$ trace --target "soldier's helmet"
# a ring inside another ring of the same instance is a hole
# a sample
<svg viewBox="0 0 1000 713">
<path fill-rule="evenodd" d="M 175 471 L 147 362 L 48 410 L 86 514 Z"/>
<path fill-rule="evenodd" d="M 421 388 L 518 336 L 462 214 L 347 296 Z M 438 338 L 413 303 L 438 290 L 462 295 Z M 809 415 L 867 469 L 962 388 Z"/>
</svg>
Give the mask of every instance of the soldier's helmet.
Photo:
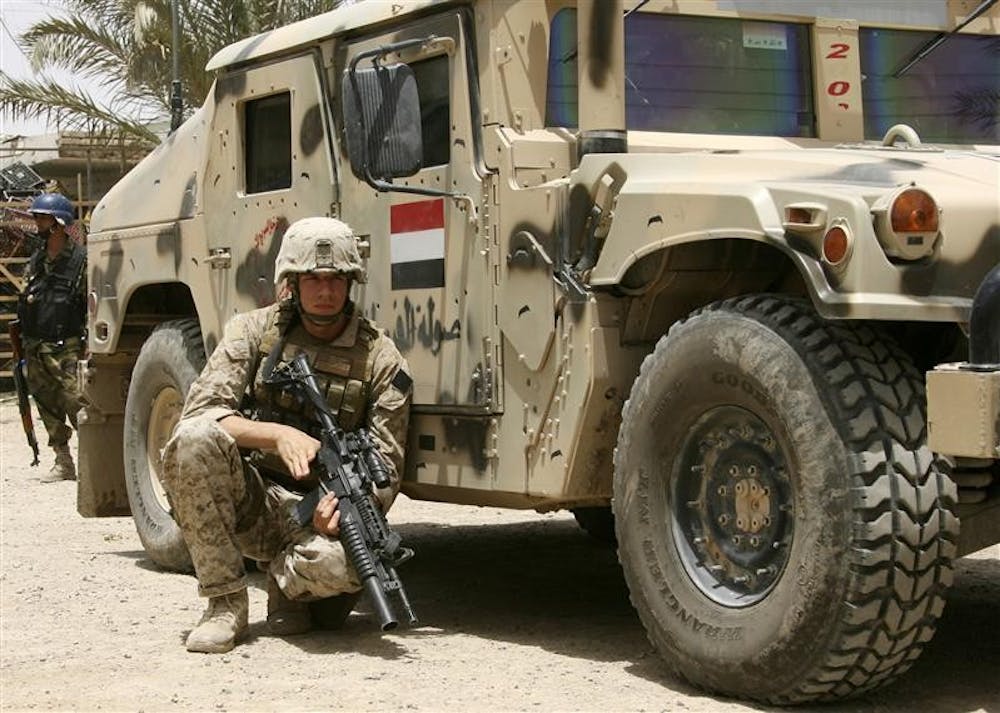
<svg viewBox="0 0 1000 713">
<path fill-rule="evenodd" d="M 294 273 L 317 272 L 329 272 L 347 275 L 357 282 L 366 283 L 366 272 L 361 260 L 353 230 L 345 223 L 337 219 L 324 217 L 311 217 L 295 221 L 285 233 L 275 263 L 275 285 L 280 284 L 284 278 Z"/>
<path fill-rule="evenodd" d="M 71 225 L 74 221 L 74 212 L 72 203 L 64 196 L 58 193 L 45 193 L 36 197 L 33 201 L 28 212 L 33 215 L 40 214 L 52 215 L 60 225 L 67 226 Z"/>
</svg>

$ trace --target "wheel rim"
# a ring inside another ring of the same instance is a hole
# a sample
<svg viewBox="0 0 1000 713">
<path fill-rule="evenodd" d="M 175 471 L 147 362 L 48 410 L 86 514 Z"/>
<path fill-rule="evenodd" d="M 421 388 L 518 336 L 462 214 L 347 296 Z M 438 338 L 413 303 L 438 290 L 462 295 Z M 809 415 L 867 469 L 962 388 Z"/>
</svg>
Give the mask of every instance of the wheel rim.
<svg viewBox="0 0 1000 713">
<path fill-rule="evenodd" d="M 165 491 L 159 478 L 160 460 L 159 456 L 170 437 L 174 427 L 180 418 L 183 402 L 180 392 L 172 386 L 166 386 L 157 393 L 152 402 L 147 430 L 146 451 L 150 484 L 157 502 L 166 512 L 170 512 L 171 508 Z"/>
<path fill-rule="evenodd" d="M 670 519 L 676 548 L 687 574 L 698 589 L 713 602 L 729 607 L 750 606 L 766 597 L 780 577 L 787 563 L 793 534 L 794 513 L 792 491 L 784 448 L 772 429 L 752 412 L 736 406 L 723 406 L 708 411 L 690 428 L 682 446 L 670 499 Z"/>
</svg>

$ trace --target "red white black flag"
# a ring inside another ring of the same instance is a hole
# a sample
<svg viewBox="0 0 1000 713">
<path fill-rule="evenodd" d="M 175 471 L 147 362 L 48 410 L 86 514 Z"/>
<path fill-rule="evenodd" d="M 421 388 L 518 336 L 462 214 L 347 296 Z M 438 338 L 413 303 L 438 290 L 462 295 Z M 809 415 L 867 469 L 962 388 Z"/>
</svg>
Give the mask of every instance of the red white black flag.
<svg viewBox="0 0 1000 713">
<path fill-rule="evenodd" d="M 395 290 L 444 287 L 444 258 L 445 252 L 444 199 L 432 199 L 390 206 L 390 239 L 391 289 Z"/>
</svg>

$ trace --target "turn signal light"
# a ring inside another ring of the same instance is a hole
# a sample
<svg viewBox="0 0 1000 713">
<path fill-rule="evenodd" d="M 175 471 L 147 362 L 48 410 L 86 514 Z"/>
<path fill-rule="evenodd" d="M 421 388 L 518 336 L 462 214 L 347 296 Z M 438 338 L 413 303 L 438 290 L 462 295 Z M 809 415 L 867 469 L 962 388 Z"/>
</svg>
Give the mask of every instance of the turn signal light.
<svg viewBox="0 0 1000 713">
<path fill-rule="evenodd" d="M 940 223 L 941 212 L 936 202 L 928 192 L 912 184 L 891 191 L 878 198 L 871 207 L 876 235 L 887 256 L 894 260 L 912 261 L 926 259 L 933 255 L 943 236 Z"/>
<path fill-rule="evenodd" d="M 98 307 L 98 299 L 97 292 L 92 290 L 88 293 L 87 298 L 87 304 L 89 313 L 92 317 L 96 315 Z"/>
<path fill-rule="evenodd" d="M 850 236 L 845 227 L 838 225 L 834 225 L 824 234 L 822 245 L 822 251 L 824 260 L 830 265 L 835 267 L 841 265 L 846 259 L 850 251 L 851 243 Z"/>
<path fill-rule="evenodd" d="M 932 197 L 924 191 L 916 188 L 911 188 L 900 192 L 893 202 L 890 211 L 890 223 L 894 232 L 901 233 L 936 233 L 939 227 L 937 206 Z"/>
</svg>

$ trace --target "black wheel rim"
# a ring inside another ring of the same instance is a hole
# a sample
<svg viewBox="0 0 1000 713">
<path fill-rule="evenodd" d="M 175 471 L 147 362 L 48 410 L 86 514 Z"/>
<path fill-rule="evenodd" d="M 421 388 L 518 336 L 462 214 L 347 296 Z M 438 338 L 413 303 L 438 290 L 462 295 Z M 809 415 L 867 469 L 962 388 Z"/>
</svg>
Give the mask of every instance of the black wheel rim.
<svg viewBox="0 0 1000 713">
<path fill-rule="evenodd" d="M 766 597 L 780 577 L 787 563 L 793 534 L 794 514 L 792 492 L 785 451 L 780 440 L 767 424 L 748 410 L 728 404 L 706 412 L 690 428 L 682 445 L 670 495 L 670 520 L 676 548 L 687 574 L 698 589 L 713 602 L 729 607 L 748 607 Z"/>
</svg>

